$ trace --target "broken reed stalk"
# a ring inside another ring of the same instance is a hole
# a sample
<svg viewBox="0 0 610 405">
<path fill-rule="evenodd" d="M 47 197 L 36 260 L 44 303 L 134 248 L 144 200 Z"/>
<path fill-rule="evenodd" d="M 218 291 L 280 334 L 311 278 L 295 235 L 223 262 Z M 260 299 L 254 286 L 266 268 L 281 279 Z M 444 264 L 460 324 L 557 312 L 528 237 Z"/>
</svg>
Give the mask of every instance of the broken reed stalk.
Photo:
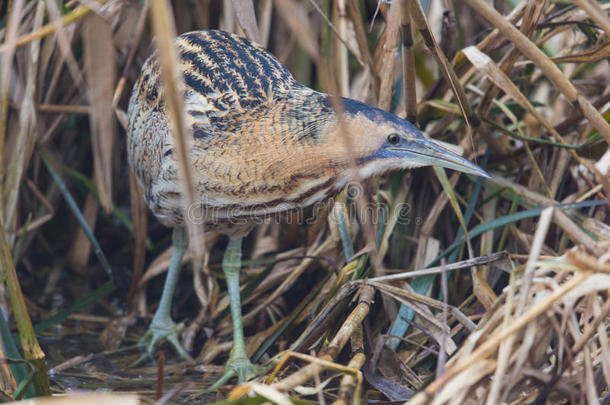
<svg viewBox="0 0 610 405">
<path fill-rule="evenodd" d="M 355 403 L 357 400 L 356 395 L 358 388 L 359 381 L 350 374 L 345 374 L 342 378 L 339 387 L 339 395 L 337 400 L 332 405 L 347 405 L 347 398 L 352 397 Z M 348 368 L 356 370 L 360 370 L 363 366 L 366 360 L 365 353 L 359 352 L 355 354 L 347 365 Z"/>
<path fill-rule="evenodd" d="M 313 362 L 296 372 L 282 380 L 270 385 L 281 391 L 287 391 L 312 379 L 314 375 L 318 374 L 335 363 L 332 362 L 368 314 L 373 298 L 375 290 L 370 286 L 364 286 L 361 291 L 359 301 L 357 305 L 345 321 L 331 342 L 323 355 L 319 358 L 317 362 Z M 284 358 L 277 366 L 271 378 L 279 371 L 279 369 L 288 358 Z M 286 356 L 290 357 L 291 353 Z"/>
</svg>

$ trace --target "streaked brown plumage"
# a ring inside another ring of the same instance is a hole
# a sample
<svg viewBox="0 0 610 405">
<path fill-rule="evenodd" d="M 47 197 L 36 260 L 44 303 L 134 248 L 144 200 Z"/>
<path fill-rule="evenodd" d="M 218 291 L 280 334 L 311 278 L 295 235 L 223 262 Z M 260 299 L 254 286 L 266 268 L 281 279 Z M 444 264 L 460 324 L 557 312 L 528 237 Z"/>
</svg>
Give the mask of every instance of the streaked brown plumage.
<svg viewBox="0 0 610 405">
<path fill-rule="evenodd" d="M 331 197 L 356 177 L 362 179 L 391 170 L 434 164 L 480 175 L 486 174 L 473 164 L 427 140 L 408 122 L 386 112 L 354 100 L 341 99 L 343 110 L 341 126 L 329 96 L 312 90 L 295 81 L 286 68 L 269 52 L 241 37 L 220 31 L 198 31 L 181 35 L 176 42 L 185 83 L 185 106 L 188 127 L 192 133 L 193 172 L 198 202 L 197 218 L 202 218 L 206 229 L 221 231 L 237 241 L 251 229 L 255 218 L 311 205 Z M 155 53 L 143 65 L 129 103 L 128 152 L 130 166 L 144 187 L 146 202 L 162 224 L 180 229 L 185 223 L 172 136 Z M 234 366 L 241 382 L 247 377 L 247 366 Z M 169 315 L 164 313 L 164 320 L 156 322 L 168 330 Z M 242 325 L 234 325 L 237 346 Z M 228 285 L 232 301 L 240 297 Z M 231 313 L 235 322 L 240 312 Z M 231 256 L 234 265 L 236 246 Z"/>
</svg>

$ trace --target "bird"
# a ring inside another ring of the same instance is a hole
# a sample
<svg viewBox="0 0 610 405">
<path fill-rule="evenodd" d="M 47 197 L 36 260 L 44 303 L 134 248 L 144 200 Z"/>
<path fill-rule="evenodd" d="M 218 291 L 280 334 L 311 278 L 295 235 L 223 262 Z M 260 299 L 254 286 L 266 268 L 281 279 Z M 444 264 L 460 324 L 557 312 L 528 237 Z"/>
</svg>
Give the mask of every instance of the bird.
<svg viewBox="0 0 610 405">
<path fill-rule="evenodd" d="M 239 284 L 242 240 L 262 217 L 304 208 L 327 200 L 336 195 L 354 180 L 364 180 L 387 172 L 432 165 L 484 177 L 490 176 L 475 164 L 426 137 L 411 123 L 388 112 L 356 100 L 328 95 L 311 89 L 295 80 L 287 68 L 271 53 L 261 46 L 241 36 L 219 30 L 199 30 L 176 36 L 175 45 L 184 82 L 184 105 L 187 128 L 191 137 L 190 150 L 197 208 L 206 231 L 216 231 L 229 237 L 222 264 L 229 296 L 233 330 L 233 344 L 224 374 L 217 384 L 236 377 L 241 384 L 262 371 L 247 358 L 243 332 Z M 157 53 L 153 51 L 144 63 L 131 93 L 128 108 L 127 153 L 130 168 L 142 187 L 145 201 L 152 212 L 163 225 L 172 228 L 172 255 L 160 303 L 148 330 L 139 342 L 150 354 L 158 342 L 167 340 L 183 358 L 191 359 L 178 340 L 179 328 L 171 318 L 170 309 L 181 261 L 188 244 L 185 226 L 190 217 L 184 213 L 184 195 L 178 175 L 179 169 Z"/>
</svg>

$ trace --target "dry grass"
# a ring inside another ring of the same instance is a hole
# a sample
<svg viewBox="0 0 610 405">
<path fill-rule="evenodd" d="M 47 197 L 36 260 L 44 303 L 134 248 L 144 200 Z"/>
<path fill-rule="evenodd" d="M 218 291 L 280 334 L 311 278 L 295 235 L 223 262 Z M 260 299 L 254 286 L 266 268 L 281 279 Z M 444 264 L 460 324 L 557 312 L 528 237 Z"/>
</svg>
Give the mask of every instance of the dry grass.
<svg viewBox="0 0 610 405">
<path fill-rule="evenodd" d="M 30 0 L 0 0 L 0 262 L 6 287 L 0 301 L 11 322 L 0 322 L 5 362 L 0 365 L 0 389 L 3 399 L 99 388 L 139 394 L 143 402 L 210 402 L 217 398 L 239 403 L 250 393 L 249 403 L 354 403 L 391 400 L 410 404 L 607 403 L 610 380 L 609 314 L 610 310 L 610 62 L 610 4 L 593 0 L 494 2 L 496 10 L 483 0 L 435 1 L 429 10 L 413 0 L 376 3 L 372 0 L 238 0 L 138 1 L 114 0 L 45 2 Z M 328 93 L 360 99 L 415 121 L 431 137 L 458 145 L 465 156 L 485 166 L 495 177 L 487 181 L 429 168 L 389 175 L 343 195 L 319 212 L 309 213 L 309 224 L 262 223 L 247 239 L 242 280 L 248 353 L 257 361 L 272 364 L 272 371 L 256 381 L 213 394 L 203 394 L 228 357 L 231 335 L 228 302 L 219 266 L 225 240 L 217 235 L 190 229 L 192 250 L 187 253 L 172 316 L 186 324 L 182 343 L 197 357 L 196 367 L 180 363 L 166 350 L 155 366 L 130 367 L 139 354 L 133 343 L 142 334 L 156 305 L 169 259 L 169 232 L 150 216 L 126 164 L 125 135 L 128 96 L 154 36 L 159 50 L 177 139 L 187 199 L 194 199 L 180 91 L 182 85 L 171 45 L 175 33 L 214 27 L 245 35 L 278 55 L 300 82 Z M 133 403 L 134 397 L 107 397 L 104 403 Z M 15 345 L 8 328 L 18 329 L 21 345 Z M 77 398 L 78 403 L 98 403 L 99 398 Z"/>
</svg>

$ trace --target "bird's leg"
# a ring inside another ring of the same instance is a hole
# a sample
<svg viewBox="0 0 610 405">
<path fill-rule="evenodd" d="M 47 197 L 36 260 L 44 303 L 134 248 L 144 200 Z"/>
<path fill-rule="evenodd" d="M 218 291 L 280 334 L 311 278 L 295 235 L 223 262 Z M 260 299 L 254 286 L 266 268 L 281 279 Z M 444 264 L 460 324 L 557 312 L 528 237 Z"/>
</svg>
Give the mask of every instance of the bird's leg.
<svg viewBox="0 0 610 405">
<path fill-rule="evenodd" d="M 264 368 L 252 364 L 247 356 L 242 323 L 241 302 L 239 284 L 239 273 L 241 265 L 241 250 L 242 238 L 230 238 L 224 256 L 222 265 L 224 274 L 226 279 L 229 297 L 233 328 L 233 346 L 231 350 L 230 357 L 225 369 L 225 374 L 208 390 L 213 390 L 221 386 L 229 380 L 232 376 L 237 376 L 239 384 L 245 382 L 249 379 L 263 372 Z"/>
<path fill-rule="evenodd" d="M 172 300 L 179 274 L 180 267 L 183 256 L 188 245 L 188 238 L 185 228 L 181 227 L 175 227 L 172 234 L 172 242 L 173 250 L 170 263 L 165 282 L 160 303 L 149 328 L 145 335 L 140 340 L 138 345 L 146 348 L 146 354 L 141 357 L 137 362 L 142 361 L 146 356 L 151 357 L 155 344 L 164 339 L 171 343 L 180 356 L 189 361 L 194 362 L 192 358 L 181 345 L 177 338 L 183 326 L 174 324 L 170 314 Z"/>
</svg>

